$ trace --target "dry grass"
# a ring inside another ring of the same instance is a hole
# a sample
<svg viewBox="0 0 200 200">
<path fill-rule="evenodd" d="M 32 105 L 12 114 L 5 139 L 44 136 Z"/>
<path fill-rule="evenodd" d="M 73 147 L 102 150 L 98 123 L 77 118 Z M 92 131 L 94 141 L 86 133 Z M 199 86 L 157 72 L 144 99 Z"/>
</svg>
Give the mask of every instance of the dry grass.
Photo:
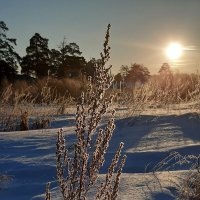
<svg viewBox="0 0 200 200">
<path fill-rule="evenodd" d="M 184 167 L 184 176 L 182 173 L 182 177 L 178 176 L 176 181 L 171 180 L 169 183 L 170 188 L 174 188 L 174 190 L 172 193 L 174 197 L 174 199 L 181 200 L 199 200 L 200 198 L 200 160 L 199 162 L 200 156 L 190 155 L 183 156 L 177 152 L 173 152 L 167 157 L 160 161 L 154 168 L 154 173 L 153 171 L 154 176 L 160 184 L 160 188 L 162 188 L 162 184 L 159 180 L 159 176 L 158 176 L 161 171 L 168 171 L 169 173 L 178 167 Z"/>
<path fill-rule="evenodd" d="M 125 113 L 125 116 L 137 116 L 147 109 L 161 109 L 159 108 L 165 109 L 168 111 L 175 105 L 179 105 L 182 103 L 193 103 L 197 113 L 200 113 L 200 74 L 171 74 L 170 77 L 165 77 L 158 75 L 152 76 L 150 80 L 146 83 L 133 88 L 123 88 L 120 90 L 114 90 L 119 94 L 115 98 L 115 103 L 118 103 L 117 107 L 121 106 L 121 107 L 125 106 L 128 112 Z"/>
<path fill-rule="evenodd" d="M 9 85 L 2 91 L 0 101 L 0 131 L 6 131 L 23 130 L 43 128 L 47 128 L 53 116 L 60 114 L 64 114 L 66 108 L 70 106 L 75 104 L 73 98 L 67 93 L 62 96 L 57 94 L 56 90 L 49 85 L 49 79 L 38 83 L 37 87 L 31 85 L 29 86 L 25 84 L 20 87 L 16 88 L 18 86 L 11 84 Z"/>
</svg>

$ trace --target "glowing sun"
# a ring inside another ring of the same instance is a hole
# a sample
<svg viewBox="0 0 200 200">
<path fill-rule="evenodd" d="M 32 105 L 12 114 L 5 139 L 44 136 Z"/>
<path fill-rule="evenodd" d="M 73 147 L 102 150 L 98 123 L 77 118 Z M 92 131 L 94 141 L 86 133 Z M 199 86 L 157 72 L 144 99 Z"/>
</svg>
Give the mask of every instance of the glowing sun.
<svg viewBox="0 0 200 200">
<path fill-rule="evenodd" d="M 180 43 L 174 43 L 176 42 L 172 43 L 166 48 L 165 52 L 168 58 L 172 60 L 176 60 L 176 59 L 180 58 L 183 52 L 183 49 Z"/>
</svg>

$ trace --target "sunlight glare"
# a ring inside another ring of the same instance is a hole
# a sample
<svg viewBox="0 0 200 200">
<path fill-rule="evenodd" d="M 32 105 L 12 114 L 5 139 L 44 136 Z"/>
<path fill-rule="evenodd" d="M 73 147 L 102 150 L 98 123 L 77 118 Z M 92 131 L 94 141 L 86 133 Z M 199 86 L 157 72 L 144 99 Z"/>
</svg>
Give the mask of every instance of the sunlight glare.
<svg viewBox="0 0 200 200">
<path fill-rule="evenodd" d="M 174 60 L 180 58 L 183 52 L 183 49 L 180 43 L 171 43 L 166 49 L 166 54 L 169 59 Z"/>
</svg>

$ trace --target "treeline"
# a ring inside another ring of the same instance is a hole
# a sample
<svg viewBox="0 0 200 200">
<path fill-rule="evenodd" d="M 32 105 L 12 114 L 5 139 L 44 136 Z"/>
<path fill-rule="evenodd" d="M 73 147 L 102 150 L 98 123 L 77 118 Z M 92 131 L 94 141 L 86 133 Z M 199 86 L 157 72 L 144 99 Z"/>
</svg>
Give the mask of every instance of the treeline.
<svg viewBox="0 0 200 200">
<path fill-rule="evenodd" d="M 48 76 L 56 79 L 69 78 L 80 79 L 89 76 L 93 76 L 95 67 L 95 63 L 99 61 L 94 58 L 88 61 L 83 57 L 79 47 L 76 43 L 73 42 L 69 43 L 64 39 L 60 44 L 57 49 L 49 49 L 48 44 L 49 39 L 42 37 L 39 33 L 35 33 L 30 39 L 30 43 L 26 50 L 26 56 L 22 57 L 15 51 L 15 47 L 17 44 L 15 38 L 10 38 L 6 35 L 9 30 L 4 21 L 0 21 L 0 83 L 5 79 L 12 82 L 21 77 L 21 79 L 31 80 L 31 77 L 35 79 L 41 79 Z"/>
<path fill-rule="evenodd" d="M 146 67 L 141 64 L 133 63 L 130 67 L 127 65 L 122 65 L 118 74 L 116 74 L 114 79 L 116 87 L 118 88 L 121 87 L 127 87 L 131 88 L 136 86 L 138 84 L 142 84 L 146 83 L 149 79 L 150 77 L 150 73 L 147 67 Z"/>
<path fill-rule="evenodd" d="M 166 84 L 170 89 L 172 86 L 173 79 L 179 79 L 176 77 L 181 77 L 181 80 L 183 84 L 189 79 L 194 79 L 192 78 L 196 77 L 195 80 L 199 78 L 199 74 L 190 74 L 182 73 L 178 72 L 174 73 L 171 67 L 168 63 L 163 63 L 158 71 L 158 73 L 153 75 L 150 75 L 148 68 L 141 64 L 134 63 L 129 66 L 127 65 L 122 65 L 119 73 L 115 75 L 114 80 L 115 84 L 115 88 L 134 88 L 138 86 L 140 86 L 148 82 L 153 79 L 157 79 L 160 83 L 161 81 L 164 89 Z"/>
<path fill-rule="evenodd" d="M 148 68 L 141 64 L 133 63 L 135 64 L 131 64 L 131 66 L 126 65 L 122 65 L 118 74 L 116 74 L 114 79 L 115 81 L 116 88 L 122 87 L 131 88 L 132 88 L 143 85 L 144 84 L 149 81 L 149 80 L 152 76 L 150 73 Z M 166 77 L 169 82 L 170 80 L 173 75 L 173 73 L 169 64 L 167 63 L 163 63 L 158 72 L 159 76 L 163 78 L 161 79 L 166 79 Z M 155 78 L 155 75 L 154 76 Z"/>
</svg>

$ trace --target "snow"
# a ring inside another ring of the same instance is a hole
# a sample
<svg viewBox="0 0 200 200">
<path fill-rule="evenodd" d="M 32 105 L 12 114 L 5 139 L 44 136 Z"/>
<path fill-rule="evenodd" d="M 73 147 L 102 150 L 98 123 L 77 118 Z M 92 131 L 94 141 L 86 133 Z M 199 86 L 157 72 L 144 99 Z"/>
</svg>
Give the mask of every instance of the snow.
<svg viewBox="0 0 200 200">
<path fill-rule="evenodd" d="M 153 200 L 166 200 L 175 199 L 172 197 L 175 190 L 175 185 L 186 172 L 187 166 L 177 167 L 168 171 L 163 170 L 153 173 L 155 165 L 173 152 L 178 152 L 183 155 L 187 155 L 191 154 L 198 155 L 200 151 L 200 118 L 193 104 L 182 104 L 172 108 L 167 109 L 150 109 L 143 112 L 139 116 L 133 117 L 128 116 L 125 109 L 117 109 L 116 128 L 112 138 L 110 144 L 106 157 L 106 161 L 101 171 L 100 180 L 103 179 L 112 158 L 120 142 L 124 142 L 125 146 L 122 153 L 127 155 L 127 160 L 123 170 L 118 199 L 126 200 L 130 199 L 139 200 L 149 199 Z M 42 199 L 45 189 L 46 183 L 50 181 L 53 195 L 55 200 L 59 199 L 59 191 L 56 180 L 56 168 L 55 153 L 58 128 L 63 127 L 68 147 L 75 142 L 75 115 L 72 113 L 60 116 L 55 116 L 50 129 L 8 132 L 0 132 L 0 174 L 8 175 L 12 179 L 5 184 L 0 186 L 0 199 L 5 200 L 25 200 L 32 199 L 37 200 Z M 101 124 L 104 126 L 106 119 Z"/>
</svg>

